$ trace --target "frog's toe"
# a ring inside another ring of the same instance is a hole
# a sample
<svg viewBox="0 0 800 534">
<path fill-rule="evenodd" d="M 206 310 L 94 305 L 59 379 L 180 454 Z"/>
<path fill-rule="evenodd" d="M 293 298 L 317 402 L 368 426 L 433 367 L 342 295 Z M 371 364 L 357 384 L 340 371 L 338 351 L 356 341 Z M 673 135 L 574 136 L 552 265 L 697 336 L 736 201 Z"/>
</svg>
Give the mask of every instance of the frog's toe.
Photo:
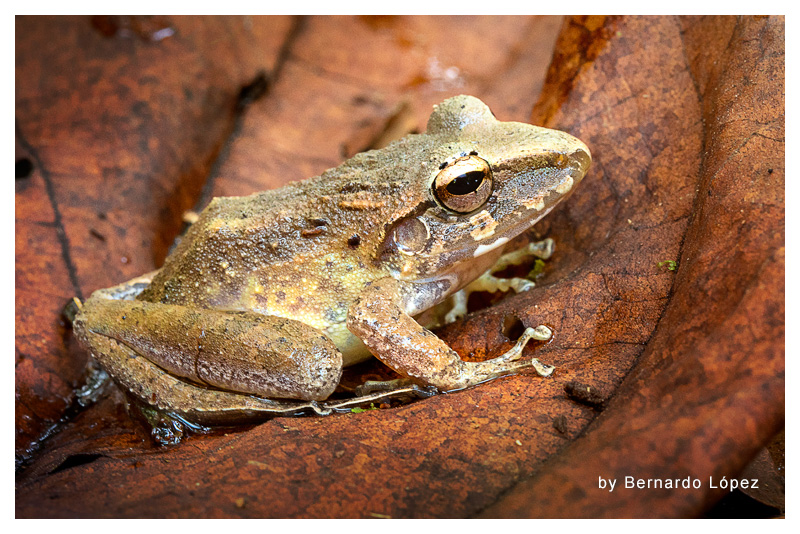
<svg viewBox="0 0 800 534">
<path fill-rule="evenodd" d="M 535 328 L 527 327 L 514 346 L 504 354 L 498 357 L 497 360 L 511 362 L 518 360 L 522 355 L 524 348 L 529 340 L 533 339 L 539 341 L 544 341 L 549 340 L 552 336 L 552 331 L 547 327 L 543 325 L 540 325 Z"/>
<path fill-rule="evenodd" d="M 452 295 L 451 298 L 452 308 L 445 316 L 445 324 L 449 324 L 458 320 L 467 315 L 468 309 L 468 290 L 462 289 Z"/>
<path fill-rule="evenodd" d="M 325 416 L 329 415 L 333 413 L 332 409 L 328 407 L 320 405 L 317 401 L 309 401 L 308 406 L 315 415 L 321 416 Z"/>
<path fill-rule="evenodd" d="M 547 377 L 551 375 L 556 368 L 552 365 L 541 363 L 538 359 L 534 358 L 530 361 L 530 366 L 534 368 L 539 375 L 543 377 Z"/>
<path fill-rule="evenodd" d="M 523 332 L 514 347 L 507 352 L 502 356 L 506 361 L 514 361 L 520 358 L 522 355 L 523 350 L 528 341 L 533 338 L 534 329 L 529 327 Z"/>
<path fill-rule="evenodd" d="M 551 329 L 544 325 L 540 325 L 532 329 L 531 337 L 536 340 L 543 341 L 547 341 L 551 339 L 553 334 Z"/>
<path fill-rule="evenodd" d="M 517 293 L 531 290 L 535 287 L 535 283 L 529 280 L 515 277 L 509 280 L 509 286 Z"/>
<path fill-rule="evenodd" d="M 555 250 L 555 241 L 551 238 L 545 238 L 543 240 L 529 244 L 527 248 L 529 253 L 534 256 L 545 260 L 549 259 L 553 254 Z"/>
<path fill-rule="evenodd" d="M 459 320 L 466 316 L 466 310 L 462 309 L 453 308 L 446 314 L 444 320 L 446 324 L 450 324 Z"/>
</svg>

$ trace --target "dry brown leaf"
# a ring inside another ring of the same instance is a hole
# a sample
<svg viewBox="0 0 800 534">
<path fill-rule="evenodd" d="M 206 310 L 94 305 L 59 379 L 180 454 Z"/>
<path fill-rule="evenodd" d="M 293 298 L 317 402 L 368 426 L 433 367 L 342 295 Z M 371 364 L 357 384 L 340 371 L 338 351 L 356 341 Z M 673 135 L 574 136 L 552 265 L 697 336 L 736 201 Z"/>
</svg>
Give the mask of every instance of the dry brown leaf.
<svg viewBox="0 0 800 534">
<path fill-rule="evenodd" d="M 536 356 L 559 367 L 547 381 L 529 372 L 398 408 L 323 418 L 279 418 L 249 429 L 191 437 L 176 448 L 154 448 L 140 423 L 128 417 L 118 391 L 59 426 L 17 481 L 17 517 L 464 517 L 480 513 L 495 516 L 697 516 L 722 495 L 718 492 L 601 492 L 596 477 L 736 475 L 783 424 L 783 18 L 573 18 L 563 26 L 548 79 L 531 120 L 575 133 L 593 149 L 594 167 L 574 196 L 544 221 L 534 233 L 556 238 L 557 251 L 537 289 L 505 300 L 439 332 L 463 357 L 487 357 L 509 347 L 508 324 L 550 324 L 557 334 Z M 501 120 L 525 120 L 542 82 L 548 40 L 561 23 L 545 18 L 472 18 L 339 17 L 301 19 L 171 19 L 140 22 L 112 21 L 131 35 L 107 38 L 106 19 L 19 19 L 17 23 L 17 122 L 19 151 L 35 161 L 34 176 L 17 182 L 17 292 L 27 300 L 17 303 L 17 449 L 21 458 L 68 405 L 86 357 L 65 347 L 55 304 L 147 271 L 160 262 L 185 210 L 206 192 L 215 195 L 245 194 L 316 174 L 379 135 L 404 104 L 404 121 L 423 125 L 431 104 L 460 91 L 484 98 Z M 252 103 L 239 122 L 232 108 L 239 90 L 263 70 L 271 82 L 265 97 Z M 154 43 L 149 36 L 165 25 L 177 34 Z M 663 261 L 677 261 L 677 272 L 658 266 Z M 57 36 L 44 50 L 41 35 Z"/>
</svg>

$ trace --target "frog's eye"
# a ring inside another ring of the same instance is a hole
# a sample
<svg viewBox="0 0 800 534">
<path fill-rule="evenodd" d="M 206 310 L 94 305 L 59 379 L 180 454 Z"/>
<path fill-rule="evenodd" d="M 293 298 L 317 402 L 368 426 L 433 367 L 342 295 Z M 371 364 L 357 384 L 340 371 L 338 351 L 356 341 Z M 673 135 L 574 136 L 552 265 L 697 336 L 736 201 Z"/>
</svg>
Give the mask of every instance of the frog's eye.
<svg viewBox="0 0 800 534">
<path fill-rule="evenodd" d="M 490 166 L 487 161 L 474 155 L 470 155 L 458 159 L 444 167 L 435 178 L 433 184 L 433 193 L 438 202 L 451 211 L 458 213 L 470 213 L 483 205 L 492 193 L 493 187 L 493 176 Z"/>
</svg>

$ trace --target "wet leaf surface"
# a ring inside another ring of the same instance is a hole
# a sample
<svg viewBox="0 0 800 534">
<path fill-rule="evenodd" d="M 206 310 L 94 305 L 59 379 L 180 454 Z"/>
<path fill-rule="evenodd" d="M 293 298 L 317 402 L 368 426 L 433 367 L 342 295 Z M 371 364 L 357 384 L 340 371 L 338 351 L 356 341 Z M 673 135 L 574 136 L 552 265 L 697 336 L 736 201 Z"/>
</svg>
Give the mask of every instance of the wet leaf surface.
<svg viewBox="0 0 800 534">
<path fill-rule="evenodd" d="M 16 181 L 17 359 L 17 455 L 27 463 L 17 476 L 17 517 L 236 517 L 699 516 L 724 494 L 708 488 L 707 477 L 735 477 L 784 425 L 784 278 L 783 18 L 580 18 L 568 20 L 541 18 L 177 18 L 164 20 L 17 19 L 17 160 L 30 159 L 33 172 Z M 549 325 L 555 339 L 534 349 L 539 359 L 558 367 L 548 380 L 529 372 L 396 408 L 320 418 L 280 418 L 255 426 L 190 437 L 174 447 L 155 447 L 116 387 L 86 411 L 68 412 L 86 360 L 58 318 L 66 300 L 119 282 L 159 266 L 181 224 L 182 212 L 217 195 L 245 194 L 315 175 L 376 141 L 387 130 L 423 129 L 431 105 L 460 92 L 485 99 L 500 120 L 522 120 L 564 129 L 584 140 L 593 151 L 594 167 L 574 195 L 527 235 L 553 237 L 557 248 L 533 290 L 496 303 L 436 332 L 467 359 L 490 357 L 511 347 L 514 325 Z M 597 479 L 700 477 L 700 490 L 600 490 Z M 237 96 L 263 74 L 265 94 L 237 114 Z M 557 33 L 556 53 L 537 101 Z M 155 42 L 152 36 L 166 28 L 175 32 Z M 57 431 L 33 449 L 53 425 Z"/>
</svg>

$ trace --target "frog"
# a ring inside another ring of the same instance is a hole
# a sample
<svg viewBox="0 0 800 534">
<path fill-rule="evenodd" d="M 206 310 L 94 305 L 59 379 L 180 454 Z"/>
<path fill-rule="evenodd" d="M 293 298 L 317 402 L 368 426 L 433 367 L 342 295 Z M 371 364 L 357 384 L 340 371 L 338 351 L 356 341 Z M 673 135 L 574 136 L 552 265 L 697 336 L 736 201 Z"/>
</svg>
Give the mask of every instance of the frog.
<svg viewBox="0 0 800 534">
<path fill-rule="evenodd" d="M 590 151 L 582 141 L 564 132 L 518 122 L 501 122 L 479 98 L 460 94 L 434 106 L 425 132 L 406 136 L 380 149 L 362 152 L 318 176 L 247 196 L 214 198 L 200 214 L 159 269 L 114 287 L 96 291 L 79 306 L 72 325 L 78 341 L 126 393 L 148 406 L 198 424 L 226 424 L 309 409 L 322 415 L 350 405 L 348 400 L 325 404 L 338 386 L 344 368 L 374 357 L 403 377 L 384 389 L 448 392 L 465 389 L 530 366 L 546 377 L 554 367 L 521 357 L 527 341 L 551 337 L 547 327 L 528 327 L 511 350 L 483 362 L 468 362 L 415 318 L 469 287 L 509 289 L 509 284 L 494 276 L 493 265 L 506 257 L 505 246 L 533 225 L 573 192 L 591 165 Z M 380 394 L 381 385 L 363 395 L 365 402 Z M 526 290 L 531 284 L 515 278 L 514 290 Z"/>
</svg>

